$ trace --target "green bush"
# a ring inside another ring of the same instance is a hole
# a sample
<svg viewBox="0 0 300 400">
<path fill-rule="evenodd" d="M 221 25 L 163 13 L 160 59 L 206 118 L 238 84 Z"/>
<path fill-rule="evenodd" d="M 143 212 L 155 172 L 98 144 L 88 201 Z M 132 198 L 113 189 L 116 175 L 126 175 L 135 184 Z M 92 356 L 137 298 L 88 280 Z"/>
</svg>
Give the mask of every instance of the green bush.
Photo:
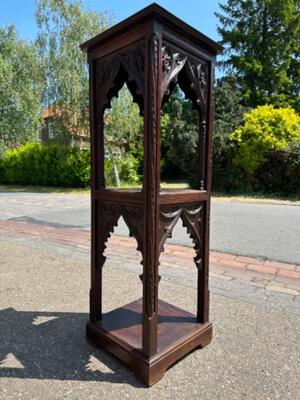
<svg viewBox="0 0 300 400">
<path fill-rule="evenodd" d="M 262 163 L 266 161 L 272 152 L 277 151 L 285 151 L 290 146 L 300 141 L 300 117 L 293 108 L 275 108 L 271 105 L 264 105 L 254 109 L 244 115 L 244 122 L 242 126 L 237 129 L 230 135 L 230 139 L 236 142 L 238 147 L 235 159 L 235 162 L 243 168 L 247 174 L 253 174 Z"/>
<path fill-rule="evenodd" d="M 300 142 L 290 146 L 284 151 L 277 150 L 272 152 L 264 163 L 259 167 L 254 176 L 255 189 L 260 192 L 279 194 L 287 196 L 295 194 L 300 195 Z"/>
<path fill-rule="evenodd" d="M 90 159 L 88 151 L 83 151 L 78 148 L 72 147 L 53 145 L 46 146 L 41 144 L 35 144 L 29 143 L 19 148 L 13 149 L 7 151 L 1 163 L 2 167 L 0 167 L 0 179 L 2 183 L 10 184 L 29 185 L 52 186 L 79 187 L 84 187 L 88 185 L 90 180 Z"/>
<path fill-rule="evenodd" d="M 68 146 L 35 144 L 30 143 L 21 147 L 13 149 L 7 151 L 2 159 L 0 157 L 0 183 L 21 185 L 44 186 L 77 187 L 85 187 L 89 185 L 90 179 L 90 151 Z M 128 153 L 123 155 L 115 161 L 120 177 L 122 184 L 137 184 L 140 180 L 138 173 L 139 161 L 132 155 Z M 112 164 L 110 160 L 105 160 L 105 173 L 107 186 L 114 185 Z"/>
<path fill-rule="evenodd" d="M 138 184 L 140 181 L 140 177 L 138 174 L 139 164 L 140 164 L 139 160 L 129 153 L 127 153 L 116 159 L 114 161 L 119 173 L 121 184 Z M 114 178 L 113 167 L 113 162 L 109 159 L 105 159 L 105 176 L 106 186 L 115 186 L 116 183 Z"/>
</svg>

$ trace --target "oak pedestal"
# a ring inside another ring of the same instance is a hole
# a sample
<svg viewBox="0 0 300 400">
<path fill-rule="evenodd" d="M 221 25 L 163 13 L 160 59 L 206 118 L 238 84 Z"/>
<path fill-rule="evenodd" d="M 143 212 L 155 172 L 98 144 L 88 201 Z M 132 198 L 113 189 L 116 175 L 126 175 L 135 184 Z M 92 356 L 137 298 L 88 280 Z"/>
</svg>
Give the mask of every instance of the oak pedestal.
<svg viewBox="0 0 300 400">
<path fill-rule="evenodd" d="M 211 341 L 212 327 L 209 318 L 208 264 L 211 173 L 212 100 L 213 72 L 216 54 L 222 50 L 220 46 L 154 3 L 131 17 L 85 43 L 80 47 L 88 53 L 90 80 L 90 111 L 92 170 L 92 256 L 90 302 L 90 320 L 87 325 L 87 337 L 89 342 L 110 352 L 128 365 L 139 379 L 149 387 L 161 378 L 168 367 L 193 350 L 205 346 Z M 144 119 L 144 169 L 142 190 L 106 189 L 104 174 L 104 113 L 125 82 Z M 195 189 L 177 190 L 164 190 L 160 188 L 160 126 L 161 110 L 178 84 L 199 114 L 198 179 Z M 102 269 L 105 262 L 104 250 L 108 239 L 121 216 L 129 228 L 130 236 L 135 237 L 142 256 L 143 271 L 141 277 L 144 295 L 141 299 L 108 313 L 102 313 Z M 198 271 L 197 312 L 196 316 L 158 299 L 159 275 L 159 257 L 165 242 L 180 219 L 194 243 L 195 255 L 195 267 Z"/>
</svg>

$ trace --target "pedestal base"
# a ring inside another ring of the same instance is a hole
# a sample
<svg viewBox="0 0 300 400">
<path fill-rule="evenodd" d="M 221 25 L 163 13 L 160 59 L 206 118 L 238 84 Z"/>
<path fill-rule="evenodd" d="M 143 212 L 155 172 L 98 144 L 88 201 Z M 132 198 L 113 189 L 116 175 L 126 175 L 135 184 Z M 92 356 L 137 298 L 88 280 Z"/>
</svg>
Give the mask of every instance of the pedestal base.
<svg viewBox="0 0 300 400">
<path fill-rule="evenodd" d="M 157 354 L 150 358 L 144 355 L 142 351 L 142 300 L 140 299 L 103 315 L 103 319 L 98 322 L 88 322 L 86 328 L 87 340 L 96 347 L 100 347 L 109 352 L 125 363 L 131 368 L 138 379 L 148 386 L 152 385 L 162 378 L 166 370 L 178 360 L 182 358 L 196 348 L 202 348 L 211 342 L 212 336 L 212 325 L 210 322 L 203 324 L 198 323 L 194 315 L 179 308 L 160 300 L 158 306 L 158 345 Z"/>
</svg>

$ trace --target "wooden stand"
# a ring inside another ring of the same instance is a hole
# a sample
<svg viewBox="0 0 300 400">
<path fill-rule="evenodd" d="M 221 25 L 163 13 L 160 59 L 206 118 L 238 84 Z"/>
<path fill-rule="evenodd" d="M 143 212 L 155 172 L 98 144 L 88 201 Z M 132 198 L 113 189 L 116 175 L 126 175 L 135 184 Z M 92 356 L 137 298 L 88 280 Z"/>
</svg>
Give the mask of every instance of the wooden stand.
<svg viewBox="0 0 300 400">
<path fill-rule="evenodd" d="M 157 5 L 153 4 L 119 24 L 83 44 L 81 48 L 88 53 L 90 77 L 90 111 L 92 166 L 92 264 L 90 299 L 90 320 L 87 325 L 87 338 L 91 343 L 108 351 L 127 364 L 141 381 L 150 386 L 161 378 L 168 367 L 193 350 L 208 344 L 212 336 L 212 326 L 209 319 L 208 260 L 211 167 L 212 101 L 213 71 L 216 54 L 223 48 Z M 128 190 L 106 189 L 104 175 L 104 155 L 103 120 L 104 112 L 125 82 L 144 117 L 144 173 L 142 190 Z M 177 83 L 199 113 L 199 177 L 197 190 L 160 190 L 160 120 L 162 107 L 168 100 Z M 106 243 L 121 215 L 124 219 L 131 235 L 136 238 L 143 262 L 143 298 L 106 314 L 102 314 L 102 268 L 105 261 L 104 252 Z M 158 300 L 159 270 L 159 257 L 165 242 L 180 218 L 194 244 L 196 253 L 195 262 L 198 272 L 197 316 Z"/>
</svg>

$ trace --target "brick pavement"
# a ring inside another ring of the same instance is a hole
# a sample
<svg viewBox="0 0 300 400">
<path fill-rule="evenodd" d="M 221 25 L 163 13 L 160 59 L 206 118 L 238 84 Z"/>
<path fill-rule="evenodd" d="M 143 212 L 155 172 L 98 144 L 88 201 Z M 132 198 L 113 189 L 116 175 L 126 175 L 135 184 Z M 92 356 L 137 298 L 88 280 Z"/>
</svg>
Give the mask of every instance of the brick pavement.
<svg viewBox="0 0 300 400">
<path fill-rule="evenodd" d="M 289 264 L 272 261 L 217 252 L 210 252 L 210 275 L 226 281 L 230 281 L 245 282 L 258 288 L 263 288 L 267 291 L 281 293 L 295 297 L 300 295 L 300 265 Z M 0 233 L 7 235 L 20 234 L 35 237 L 42 239 L 56 241 L 69 245 L 88 250 L 90 245 L 90 232 L 74 229 L 56 228 L 42 225 L 16 221 L 0 221 Z M 166 244 L 165 249 L 160 258 L 161 264 L 168 267 L 183 270 L 195 270 L 195 265 L 192 258 L 196 255 L 192 248 L 170 244 Z M 136 261 L 141 259 L 140 253 L 136 250 L 136 243 L 134 239 L 113 235 L 108 242 L 106 253 L 108 255 L 118 256 L 132 261 Z"/>
</svg>

